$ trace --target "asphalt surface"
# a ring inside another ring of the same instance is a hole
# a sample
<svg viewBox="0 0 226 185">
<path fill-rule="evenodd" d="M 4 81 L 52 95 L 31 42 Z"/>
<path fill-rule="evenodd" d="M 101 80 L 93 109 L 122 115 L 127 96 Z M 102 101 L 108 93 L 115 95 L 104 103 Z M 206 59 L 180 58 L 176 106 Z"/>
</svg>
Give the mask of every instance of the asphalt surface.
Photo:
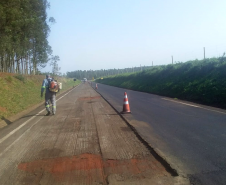
<svg viewBox="0 0 226 185">
<path fill-rule="evenodd" d="M 128 115 L 124 115 L 133 125 L 141 136 L 173 166 L 179 173 L 188 177 L 191 184 L 198 185 L 226 185 L 226 111 L 224 110 L 211 107 L 178 100 L 151 94 L 124 89 L 101 84 L 98 84 L 98 92 L 110 102 L 119 112 L 122 111 L 124 92 L 127 92 L 130 107 L 132 114 Z M 94 88 L 96 83 L 91 83 Z"/>
<path fill-rule="evenodd" d="M 57 97 L 57 115 L 45 116 L 46 111 L 43 105 L 20 119 L 1 129 L 0 130 L 0 185 L 78 185 L 181 185 L 185 185 L 189 184 L 188 180 L 182 176 L 173 175 L 173 173 L 156 158 L 149 146 L 144 144 L 131 128 L 103 98 L 86 83 L 81 85 L 61 96 Z"/>
</svg>

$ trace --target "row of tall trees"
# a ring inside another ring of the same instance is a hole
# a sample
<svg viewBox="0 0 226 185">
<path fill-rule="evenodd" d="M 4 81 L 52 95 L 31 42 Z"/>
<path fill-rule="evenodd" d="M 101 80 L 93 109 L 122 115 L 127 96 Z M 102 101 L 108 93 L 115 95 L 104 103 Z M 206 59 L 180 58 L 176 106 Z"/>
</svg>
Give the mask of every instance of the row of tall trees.
<svg viewBox="0 0 226 185">
<path fill-rule="evenodd" d="M 91 78 L 97 79 L 97 78 L 109 76 L 123 74 L 123 73 L 127 73 L 140 72 L 140 71 L 152 68 L 152 66 L 142 66 L 138 67 L 134 67 L 122 69 L 110 69 L 104 70 L 106 69 L 96 70 L 83 70 L 85 71 L 80 70 L 69 72 L 67 72 L 67 77 L 71 78 L 84 79 L 82 78 L 93 79 Z"/>
<path fill-rule="evenodd" d="M 0 72 L 18 73 L 25 74 L 34 74 L 38 71 L 38 67 L 45 67 L 49 59 L 49 57 L 52 53 L 51 47 L 49 46 L 47 38 L 49 34 L 50 30 L 48 23 L 55 22 L 54 18 L 47 18 L 47 14 L 46 10 L 51 6 L 47 0 L 1 0 L 0 3 Z"/>
</svg>

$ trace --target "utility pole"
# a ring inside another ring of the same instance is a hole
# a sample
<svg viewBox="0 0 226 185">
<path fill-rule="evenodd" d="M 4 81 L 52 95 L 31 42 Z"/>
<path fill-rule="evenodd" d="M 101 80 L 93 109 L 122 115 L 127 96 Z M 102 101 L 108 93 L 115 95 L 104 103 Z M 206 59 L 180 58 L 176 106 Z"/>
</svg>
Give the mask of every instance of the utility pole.
<svg viewBox="0 0 226 185">
<path fill-rule="evenodd" d="M 152 68 L 153 66 L 153 60 L 152 62 Z"/>
<path fill-rule="evenodd" d="M 203 48 L 204 50 L 204 61 L 205 59 L 205 47 Z"/>
<path fill-rule="evenodd" d="M 172 57 L 172 65 L 173 63 L 173 55 Z"/>
</svg>

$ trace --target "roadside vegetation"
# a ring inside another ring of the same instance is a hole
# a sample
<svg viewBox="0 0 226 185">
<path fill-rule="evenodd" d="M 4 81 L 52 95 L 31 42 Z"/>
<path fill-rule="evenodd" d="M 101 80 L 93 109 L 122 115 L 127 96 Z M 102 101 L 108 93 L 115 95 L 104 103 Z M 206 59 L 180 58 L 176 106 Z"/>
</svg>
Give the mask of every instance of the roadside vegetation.
<svg viewBox="0 0 226 185">
<path fill-rule="evenodd" d="M 0 33 L 1 37 L 0 42 L 0 84 L 1 82 L 0 91 L 0 120 L 16 114 L 45 100 L 40 97 L 41 87 L 42 82 L 45 77 L 44 75 L 35 75 L 37 74 L 41 74 L 40 69 L 44 68 L 49 63 L 52 67 L 52 73 L 59 82 L 62 82 L 63 86 L 62 92 L 78 84 L 79 81 L 74 82 L 73 79 L 58 77 L 55 76 L 62 76 L 58 64 L 60 57 L 56 55 L 52 55 L 52 49 L 48 42 L 48 38 L 50 31 L 50 25 L 55 23 L 55 18 L 47 16 L 47 9 L 50 8 L 50 3 L 46 0 L 28 0 L 24 1 L 6 0 L 0 0 Z"/>
<path fill-rule="evenodd" d="M 176 98 L 191 101 L 208 105 L 222 108 L 226 109 L 226 57 L 221 57 L 219 58 L 211 58 L 203 60 L 197 60 L 174 64 L 158 66 L 152 68 L 141 72 L 111 76 L 112 77 L 106 77 L 97 79 L 96 82 L 119 87 L 145 92 Z"/>
<path fill-rule="evenodd" d="M 40 97 L 41 89 L 42 82 L 45 77 L 44 75 L 24 75 L 8 73 L 0 73 L 0 84 L 1 82 L 0 91 L 0 119 L 6 118 L 16 114 L 37 104 L 44 101 L 44 100 L 45 99 Z M 76 81 L 74 82 L 72 78 L 54 77 L 60 82 L 62 82 L 63 88 L 60 92 L 61 93 L 67 90 L 80 83 L 80 81 Z"/>
<path fill-rule="evenodd" d="M 67 73 L 67 77 L 71 78 L 75 78 L 80 79 L 87 78 L 89 80 L 97 79 L 97 78 L 110 76 L 115 75 L 124 74 L 126 73 L 137 72 L 148 69 L 152 68 L 152 66 L 142 66 L 138 67 L 134 67 L 121 69 L 110 69 L 92 70 L 79 70 L 68 72 Z"/>
</svg>

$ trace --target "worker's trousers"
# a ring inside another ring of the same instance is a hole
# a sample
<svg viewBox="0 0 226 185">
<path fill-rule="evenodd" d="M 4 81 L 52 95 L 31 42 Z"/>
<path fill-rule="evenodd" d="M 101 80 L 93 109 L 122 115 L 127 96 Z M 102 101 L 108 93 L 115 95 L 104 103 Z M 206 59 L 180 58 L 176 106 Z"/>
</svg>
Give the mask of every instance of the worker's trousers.
<svg viewBox="0 0 226 185">
<path fill-rule="evenodd" d="M 46 109 L 49 113 L 50 111 L 50 101 L 52 105 L 52 113 L 56 113 L 56 93 L 54 92 L 49 92 L 51 91 L 45 93 L 45 103 Z"/>
</svg>

